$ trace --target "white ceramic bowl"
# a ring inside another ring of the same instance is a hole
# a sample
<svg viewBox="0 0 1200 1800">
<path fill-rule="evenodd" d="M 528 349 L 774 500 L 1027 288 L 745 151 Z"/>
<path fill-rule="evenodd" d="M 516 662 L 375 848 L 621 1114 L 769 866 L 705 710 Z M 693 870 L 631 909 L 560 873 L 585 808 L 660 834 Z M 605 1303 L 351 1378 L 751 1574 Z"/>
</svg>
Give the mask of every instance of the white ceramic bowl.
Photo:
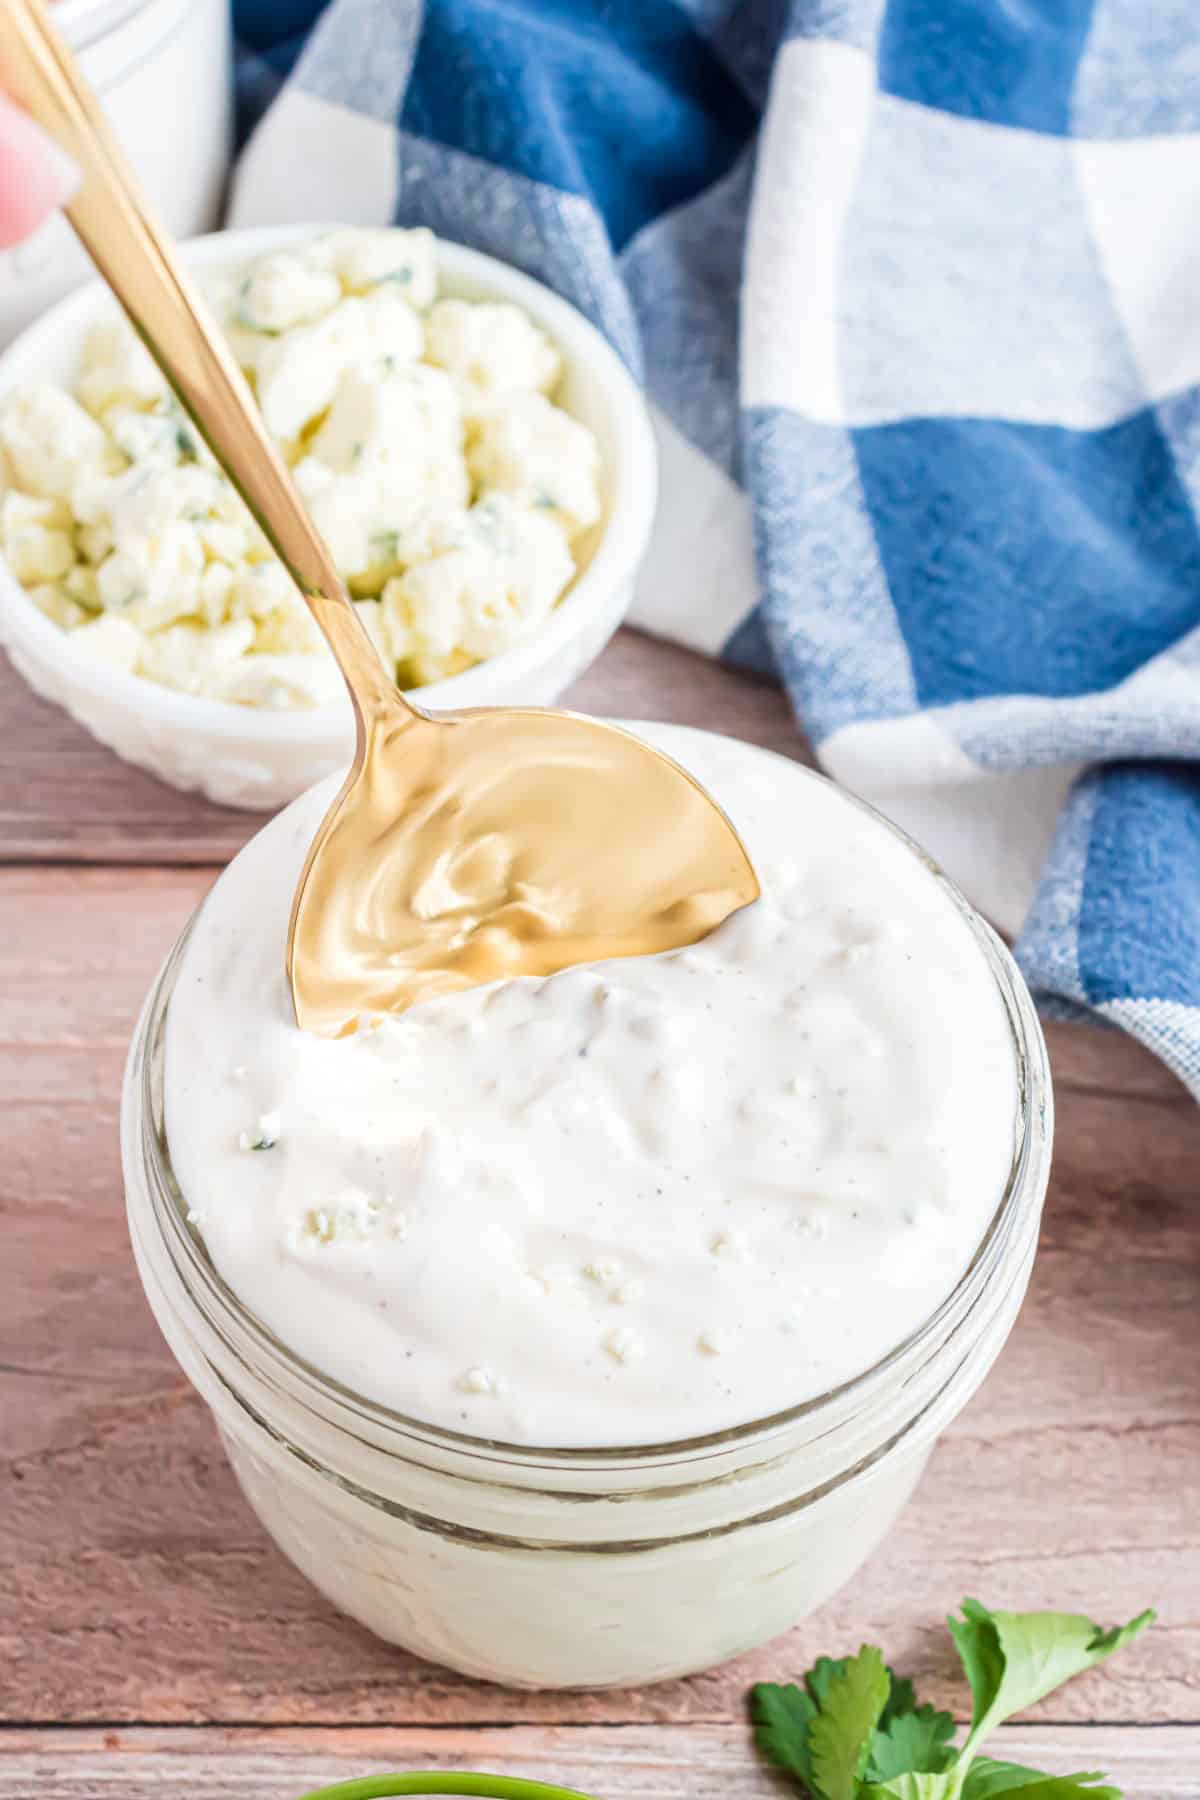
<svg viewBox="0 0 1200 1800">
<path fill-rule="evenodd" d="M 527 640 L 468 670 L 416 691 L 421 704 L 435 710 L 505 703 L 551 704 L 599 653 L 629 605 L 635 573 L 645 551 L 655 505 L 656 463 L 649 419 L 638 388 L 608 342 L 575 309 L 536 281 L 488 256 L 439 240 L 440 291 L 468 298 L 501 298 L 519 304 L 551 335 L 564 356 L 561 401 L 599 440 L 604 513 L 573 583 L 548 620 Z M 197 789 L 225 804 L 262 809 L 277 808 L 349 760 L 354 745 L 350 701 L 305 711 L 258 710 L 180 693 L 99 663 L 37 609 L 0 558 L 0 642 L 32 688 L 65 709 L 117 754 L 183 789 Z M 45 379 L 71 386 L 84 337 L 95 320 L 116 304 L 98 282 L 54 307 L 0 356 L 0 396 L 23 383 Z M 304 241 L 331 227 L 312 225 L 221 232 L 187 245 L 187 261 L 200 270 L 242 263 L 266 251 Z"/>
</svg>

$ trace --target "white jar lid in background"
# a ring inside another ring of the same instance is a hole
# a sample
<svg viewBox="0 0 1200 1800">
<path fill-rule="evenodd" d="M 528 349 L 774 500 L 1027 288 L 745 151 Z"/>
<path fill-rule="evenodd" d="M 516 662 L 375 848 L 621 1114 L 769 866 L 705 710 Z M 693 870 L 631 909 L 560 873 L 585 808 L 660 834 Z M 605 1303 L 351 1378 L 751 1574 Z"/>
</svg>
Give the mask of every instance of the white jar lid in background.
<svg viewBox="0 0 1200 1800">
<path fill-rule="evenodd" d="M 54 20 L 72 48 L 78 53 L 124 23 L 133 15 L 148 8 L 151 0 L 55 0 Z"/>
<path fill-rule="evenodd" d="M 229 25 L 229 0 L 56 0 L 55 16 L 79 58 L 86 77 L 111 107 L 110 94 L 116 84 L 132 80 L 149 57 L 170 56 L 171 46 L 194 38 L 198 49 L 201 32 L 210 42 L 215 28 L 228 43 Z M 177 120 L 180 103 L 204 99 L 181 88 L 164 63 L 158 79 L 166 85 L 157 104 L 165 120 Z M 232 79 L 226 50 L 226 80 Z"/>
</svg>

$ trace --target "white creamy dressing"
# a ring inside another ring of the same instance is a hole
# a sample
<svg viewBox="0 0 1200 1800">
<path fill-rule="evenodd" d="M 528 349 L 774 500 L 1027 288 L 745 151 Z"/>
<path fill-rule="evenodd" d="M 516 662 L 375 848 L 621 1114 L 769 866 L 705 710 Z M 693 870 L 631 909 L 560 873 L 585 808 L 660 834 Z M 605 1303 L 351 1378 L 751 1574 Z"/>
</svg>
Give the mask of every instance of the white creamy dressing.
<svg viewBox="0 0 1200 1800">
<path fill-rule="evenodd" d="M 637 726 L 705 782 L 743 832 L 764 896 L 693 948 L 454 994 L 335 1041 L 297 1030 L 283 973 L 290 902 L 305 850 L 337 783 L 320 785 L 266 827 L 224 873 L 196 921 L 169 1008 L 165 1114 L 173 1169 L 216 1268 L 246 1306 L 299 1355 L 346 1387 L 423 1421 L 481 1436 L 550 1447 L 654 1444 L 717 1431 L 808 1400 L 868 1368 L 922 1324 L 964 1271 L 996 1210 L 1012 1164 L 1018 1103 L 1012 1034 L 998 988 L 971 927 L 918 857 L 881 822 L 796 765 L 742 744 L 679 728 Z"/>
</svg>

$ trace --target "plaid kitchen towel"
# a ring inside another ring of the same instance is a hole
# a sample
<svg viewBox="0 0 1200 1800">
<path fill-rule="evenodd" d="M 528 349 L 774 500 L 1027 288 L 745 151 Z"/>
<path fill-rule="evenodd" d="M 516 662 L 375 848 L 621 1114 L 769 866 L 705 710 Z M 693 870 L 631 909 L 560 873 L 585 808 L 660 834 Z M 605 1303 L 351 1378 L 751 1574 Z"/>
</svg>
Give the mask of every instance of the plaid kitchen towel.
<svg viewBox="0 0 1200 1800">
<path fill-rule="evenodd" d="M 237 0 L 245 145 L 232 194 L 234 223 L 305 219 L 416 223 L 519 264 L 563 293 L 598 324 L 645 381 L 660 442 L 663 502 L 634 617 L 646 627 L 782 679 L 827 769 L 913 831 L 1018 945 L 1029 980 L 1055 1006 L 1091 1009 L 1152 1045 L 1200 1095 L 1200 49 L 1191 0 L 423 0 Z"/>
</svg>

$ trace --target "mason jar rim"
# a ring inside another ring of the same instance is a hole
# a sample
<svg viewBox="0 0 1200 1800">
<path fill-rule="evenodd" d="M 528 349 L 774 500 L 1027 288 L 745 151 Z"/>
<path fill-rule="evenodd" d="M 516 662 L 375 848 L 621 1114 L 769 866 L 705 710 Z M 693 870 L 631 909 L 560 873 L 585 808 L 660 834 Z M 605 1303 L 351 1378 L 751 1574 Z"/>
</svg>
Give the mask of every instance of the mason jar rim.
<svg viewBox="0 0 1200 1800">
<path fill-rule="evenodd" d="M 211 1304 L 316 1399 L 355 1415 L 382 1433 L 415 1439 L 440 1450 L 529 1466 L 573 1468 L 648 1464 L 731 1450 L 863 1398 L 866 1403 L 880 1383 L 909 1363 L 919 1368 L 923 1351 L 934 1352 L 957 1314 L 967 1315 L 997 1269 L 1027 1210 L 1023 1202 L 1042 1193 L 1052 1131 L 1053 1102 L 1045 1044 L 1029 991 L 1005 944 L 926 851 L 869 803 L 839 787 L 839 796 L 873 817 L 910 849 L 946 894 L 971 930 L 999 991 L 1011 1037 L 1017 1081 L 1016 1144 L 1004 1189 L 974 1253 L 950 1291 L 913 1331 L 860 1373 L 824 1392 L 770 1414 L 715 1431 L 657 1443 L 589 1446 L 530 1445 L 457 1430 L 391 1408 L 341 1383 L 304 1358 L 259 1319 L 218 1272 L 199 1233 L 187 1222 L 188 1204 L 171 1165 L 161 1093 L 166 1019 L 178 967 L 204 900 L 198 905 L 166 960 L 148 996 L 131 1055 L 135 1062 L 140 1050 L 141 1147 L 150 1180 L 152 1210 L 178 1275 L 193 1278 Z M 825 782 L 819 772 L 794 764 L 798 773 Z"/>
</svg>

